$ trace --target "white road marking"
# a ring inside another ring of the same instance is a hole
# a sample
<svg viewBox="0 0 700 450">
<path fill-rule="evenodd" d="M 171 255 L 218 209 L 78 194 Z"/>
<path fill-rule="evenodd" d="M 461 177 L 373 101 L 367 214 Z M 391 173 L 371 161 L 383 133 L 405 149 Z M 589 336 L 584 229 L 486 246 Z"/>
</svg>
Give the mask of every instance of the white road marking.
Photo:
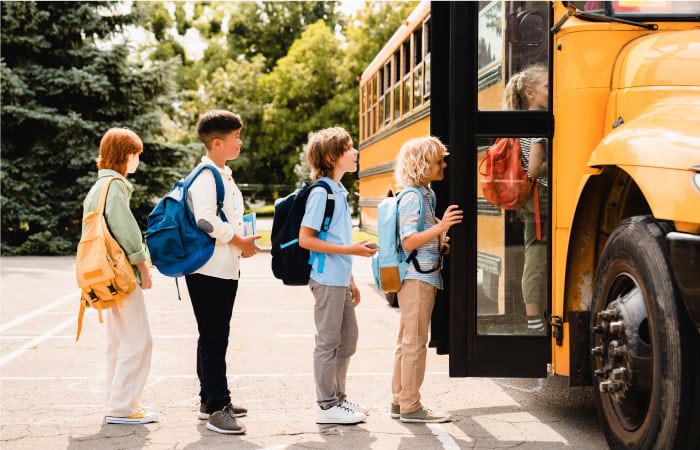
<svg viewBox="0 0 700 450">
<path fill-rule="evenodd" d="M 441 425 L 437 423 L 428 423 L 427 426 L 431 431 L 438 439 L 442 446 L 446 450 L 460 450 L 459 446 L 449 433 L 447 433 Z"/>
<path fill-rule="evenodd" d="M 74 293 L 68 294 L 51 303 L 44 306 L 4 324 L 0 325 L 0 332 L 4 332 L 6 330 L 14 327 L 30 320 L 70 301 L 74 301 L 79 306 L 80 293 L 77 291 Z"/>
<path fill-rule="evenodd" d="M 57 333 L 62 331 L 67 327 L 75 323 L 75 318 L 68 319 L 57 326 L 45 332 L 39 336 L 23 344 L 16 350 L 0 358 L 0 367 L 18 357 L 22 355 L 28 350 L 34 346 L 48 339 Z"/>
</svg>

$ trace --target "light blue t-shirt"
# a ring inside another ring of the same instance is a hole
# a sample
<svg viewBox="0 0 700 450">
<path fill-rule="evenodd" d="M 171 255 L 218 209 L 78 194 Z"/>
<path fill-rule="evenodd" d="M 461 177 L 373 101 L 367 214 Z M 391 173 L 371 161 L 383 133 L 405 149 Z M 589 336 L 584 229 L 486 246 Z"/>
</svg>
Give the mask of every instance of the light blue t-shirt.
<svg viewBox="0 0 700 450">
<path fill-rule="evenodd" d="M 352 220 L 347 201 L 348 192 L 341 183 L 336 184 L 333 180 L 327 177 L 320 178 L 332 188 L 335 204 L 334 211 L 325 241 L 341 245 L 349 245 L 352 241 Z M 312 266 L 310 278 L 322 285 L 339 286 L 348 287 L 350 283 L 352 268 L 352 256 L 344 254 L 325 254 L 323 272 L 319 273 L 319 258 L 320 254 L 316 254 Z M 321 227 L 326 203 L 327 191 L 321 187 L 315 187 L 310 193 L 306 203 L 304 216 L 300 225 L 316 230 L 316 237 Z"/>
</svg>

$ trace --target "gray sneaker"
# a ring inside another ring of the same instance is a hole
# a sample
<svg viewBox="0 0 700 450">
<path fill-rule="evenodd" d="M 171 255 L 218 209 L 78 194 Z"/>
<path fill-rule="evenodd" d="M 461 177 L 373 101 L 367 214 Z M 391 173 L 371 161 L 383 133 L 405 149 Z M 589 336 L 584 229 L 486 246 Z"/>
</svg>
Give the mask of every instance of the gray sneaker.
<svg viewBox="0 0 700 450">
<path fill-rule="evenodd" d="M 406 423 L 439 423 L 446 422 L 451 420 L 451 415 L 448 413 L 434 411 L 429 408 L 422 406 L 421 408 L 411 413 L 400 413 L 400 421 Z"/>
<path fill-rule="evenodd" d="M 225 434 L 241 434 L 245 433 L 245 426 L 242 424 L 238 424 L 235 417 L 233 415 L 232 406 L 230 403 L 219 411 L 212 413 L 209 417 L 207 425 L 207 429 Z"/>
<path fill-rule="evenodd" d="M 391 406 L 390 412 L 390 416 L 392 419 L 396 419 L 400 418 L 400 405 L 392 403 Z"/>
<path fill-rule="evenodd" d="M 247 409 L 241 406 L 231 404 L 232 412 L 233 417 L 243 417 L 247 415 Z M 201 420 L 209 420 L 210 414 L 206 412 L 206 407 L 207 409 L 206 403 L 200 403 L 198 418 Z"/>
</svg>

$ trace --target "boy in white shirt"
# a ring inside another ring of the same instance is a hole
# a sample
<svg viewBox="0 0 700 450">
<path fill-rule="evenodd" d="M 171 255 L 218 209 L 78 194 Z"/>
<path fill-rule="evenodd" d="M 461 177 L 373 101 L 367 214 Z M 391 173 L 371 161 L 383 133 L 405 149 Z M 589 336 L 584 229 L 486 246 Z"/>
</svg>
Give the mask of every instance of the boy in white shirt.
<svg viewBox="0 0 700 450">
<path fill-rule="evenodd" d="M 231 170 L 225 163 L 239 156 L 242 145 L 240 135 L 243 125 L 240 117 L 232 112 L 223 110 L 210 110 L 200 115 L 197 125 L 197 133 L 207 149 L 201 163 L 216 166 L 222 178 L 225 190 L 223 209 L 227 221 L 222 220 L 217 213 L 215 176 L 208 170 L 202 171 L 192 184 L 188 192 L 188 200 L 199 228 L 215 239 L 215 249 L 211 258 L 199 269 L 185 278 L 197 323 L 199 335 L 197 349 L 197 373 L 200 383 L 200 404 L 199 419 L 208 420 L 207 429 L 226 434 L 243 434 L 246 428 L 235 420 L 247 413 L 247 409 L 232 405 L 226 377 L 226 354 L 229 337 L 231 317 L 240 275 L 240 259 L 255 255 L 259 249 L 255 242 L 259 235 L 244 236 L 242 215 L 244 211 L 242 195 L 233 179 Z"/>
</svg>

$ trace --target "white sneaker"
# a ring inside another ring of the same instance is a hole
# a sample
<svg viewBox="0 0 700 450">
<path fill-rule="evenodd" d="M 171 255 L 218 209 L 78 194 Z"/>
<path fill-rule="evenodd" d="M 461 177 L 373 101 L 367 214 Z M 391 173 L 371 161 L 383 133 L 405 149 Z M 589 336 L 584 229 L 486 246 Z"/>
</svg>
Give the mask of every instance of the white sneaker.
<svg viewBox="0 0 700 450">
<path fill-rule="evenodd" d="M 344 407 L 348 408 L 356 412 L 363 414 L 368 415 L 369 409 L 367 406 L 349 401 L 346 397 L 340 405 Z"/>
<path fill-rule="evenodd" d="M 149 411 L 145 409 L 141 409 L 140 411 L 127 417 L 111 416 L 106 416 L 105 421 L 109 424 L 145 424 L 154 422 L 159 419 L 159 415 L 153 411 Z"/>
<path fill-rule="evenodd" d="M 339 405 L 334 406 L 324 411 L 318 404 L 316 407 L 316 424 L 355 424 L 364 421 L 366 417 L 363 413 L 356 412 L 347 407 Z"/>
</svg>

